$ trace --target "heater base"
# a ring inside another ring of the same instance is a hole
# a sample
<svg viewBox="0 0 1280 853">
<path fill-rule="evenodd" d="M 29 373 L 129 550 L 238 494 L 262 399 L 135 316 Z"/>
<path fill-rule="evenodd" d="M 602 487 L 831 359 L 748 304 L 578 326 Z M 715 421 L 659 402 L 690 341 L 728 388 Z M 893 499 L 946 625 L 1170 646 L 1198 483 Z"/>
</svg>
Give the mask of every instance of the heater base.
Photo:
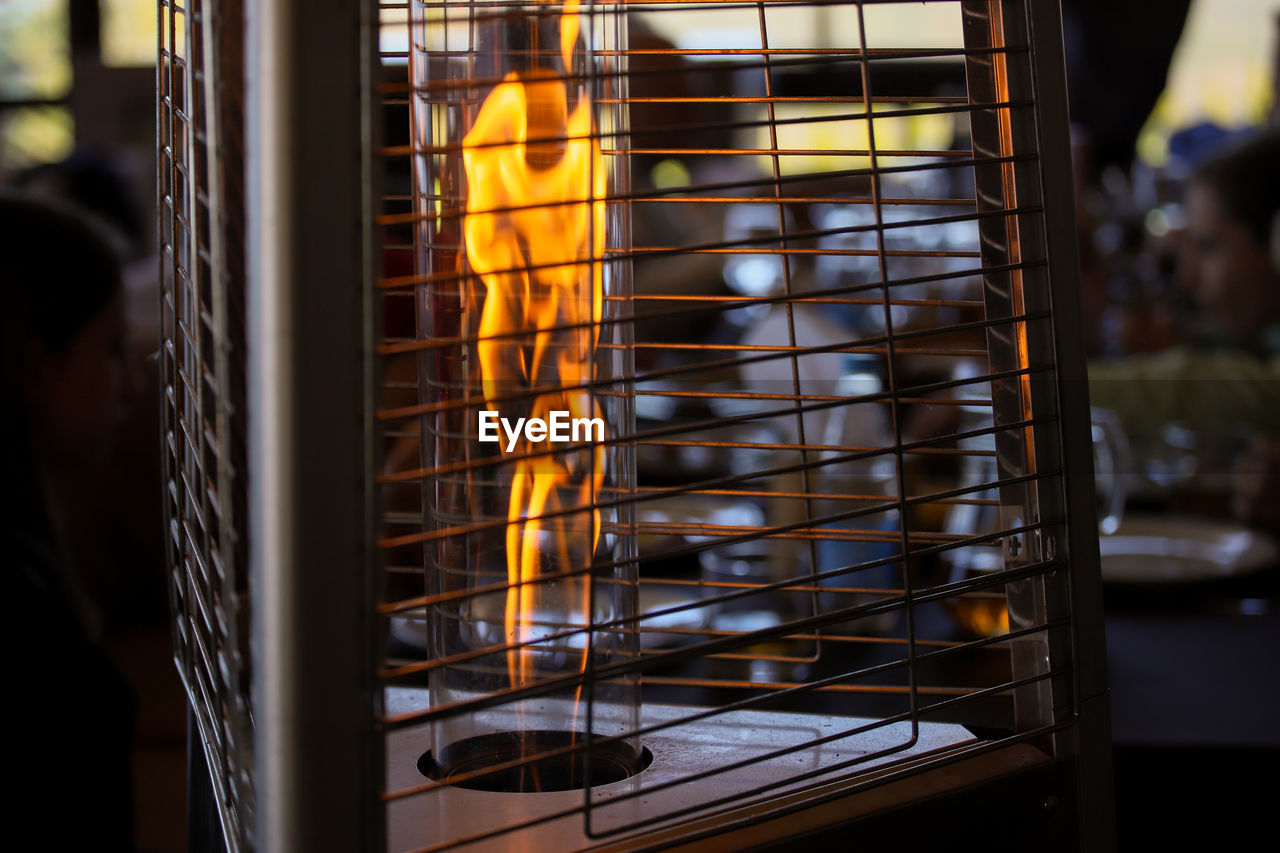
<svg viewBox="0 0 1280 853">
<path fill-rule="evenodd" d="M 388 850 L 397 853 L 453 842 L 465 851 L 638 850 L 657 844 L 665 849 L 683 838 L 728 830 L 741 818 L 757 824 L 779 808 L 789 811 L 806 807 L 806 797 L 818 801 L 877 775 L 899 771 L 921 759 L 984 744 L 961 725 L 919 723 L 914 739 L 908 721 L 876 726 L 877 720 L 741 710 L 680 723 L 706 709 L 651 705 L 643 708 L 642 727 L 675 724 L 641 737 L 641 744 L 652 753 L 652 764 L 628 779 L 592 788 L 589 797 L 590 815 L 583 816 L 588 796 L 582 789 L 545 793 L 502 793 L 445 786 L 398 798 L 388 804 Z M 431 784 L 417 764 L 430 743 L 429 724 L 393 731 L 387 738 L 387 790 L 395 792 Z M 406 713 L 427 707 L 426 690 L 392 689 L 386 699 L 390 714 Z"/>
<path fill-rule="evenodd" d="M 577 739 L 573 733 L 555 730 L 539 731 L 501 732 L 477 736 L 452 745 L 440 759 L 428 752 L 419 757 L 418 769 L 426 777 L 462 788 L 502 793 L 565 791 L 612 784 L 627 779 L 648 765 L 647 754 L 625 742 L 612 741 L 591 750 L 589 763 L 585 752 L 572 753 L 521 765 L 522 757 L 548 751 L 571 749 Z M 512 765 L 506 769 L 494 771 L 491 767 Z"/>
</svg>

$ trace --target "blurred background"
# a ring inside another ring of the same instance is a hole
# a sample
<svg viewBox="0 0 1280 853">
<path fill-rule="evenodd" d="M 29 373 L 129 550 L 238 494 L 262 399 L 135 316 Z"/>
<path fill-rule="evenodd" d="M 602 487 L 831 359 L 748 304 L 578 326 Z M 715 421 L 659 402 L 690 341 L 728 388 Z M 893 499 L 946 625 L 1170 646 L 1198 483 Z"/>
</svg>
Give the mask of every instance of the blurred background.
<svg viewBox="0 0 1280 853">
<path fill-rule="evenodd" d="M 1124 481 L 1129 519 L 1188 517 L 1240 526 L 1266 542 L 1280 531 L 1280 381 L 1280 219 L 1275 219 L 1276 132 L 1280 132 L 1280 3 L 1268 0 L 1064 0 L 1083 291 L 1093 403 L 1114 413 L 1129 443 L 1129 462 L 1115 474 Z M 102 642 L 138 697 L 133 757 L 135 837 L 141 850 L 188 850 L 185 803 L 187 733 L 182 691 L 173 668 L 161 543 L 158 401 L 153 354 L 156 347 L 155 78 L 156 7 L 153 0 L 0 0 L 0 187 L 53 197 L 81 206 L 118 230 L 126 256 L 126 359 L 139 380 L 108 459 L 69 473 L 64 511 L 76 572 L 94 605 Z M 1280 651 L 1280 560 L 1274 552 L 1266 564 L 1224 579 L 1112 579 L 1107 595 L 1122 847 L 1180 833 L 1164 816 L 1179 808 L 1256 822 L 1263 797 L 1258 790 L 1221 784 L 1280 751 L 1274 720 L 1280 684 L 1256 659 Z M 943 148 L 951 138 L 950 118 L 933 115 L 902 125 L 903 139 L 880 141 L 901 148 Z M 823 43 L 828 22 L 820 7 L 788 15 L 778 41 Z M 662 186 L 687 180 L 689 165 L 676 158 L 648 164 L 640 181 Z M 717 269 L 720 285 L 751 294 L 756 268 Z M 695 48 L 702 29 L 632 35 Z M 895 43 L 928 43 L 916 19 L 903 18 Z M 1253 160 L 1240 164 L 1221 159 L 1242 145 L 1253 145 Z M 717 226 L 730 236 L 754 225 L 727 221 Z M 893 34 L 892 8 L 880 26 Z M 828 134 L 833 124 L 800 127 Z M 791 159 L 800 171 L 822 167 Z"/>
</svg>

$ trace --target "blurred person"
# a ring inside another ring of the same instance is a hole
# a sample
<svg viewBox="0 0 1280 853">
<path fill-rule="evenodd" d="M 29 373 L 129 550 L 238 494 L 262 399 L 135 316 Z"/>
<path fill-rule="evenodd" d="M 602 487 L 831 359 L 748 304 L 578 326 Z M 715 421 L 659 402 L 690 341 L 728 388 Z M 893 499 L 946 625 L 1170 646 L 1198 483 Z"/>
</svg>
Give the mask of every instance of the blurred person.
<svg viewBox="0 0 1280 853">
<path fill-rule="evenodd" d="M 1280 354 L 1280 272 L 1271 256 L 1270 241 L 1280 208 L 1280 134 L 1269 134 L 1237 147 L 1203 164 L 1190 179 L 1185 200 L 1186 230 L 1181 267 L 1183 281 L 1197 304 L 1207 312 L 1211 336 L 1233 347 L 1267 357 Z"/>
<path fill-rule="evenodd" d="M 107 153 L 85 147 L 77 147 L 67 158 L 59 162 L 39 164 L 17 172 L 10 181 L 11 186 L 24 194 L 68 200 L 115 228 L 124 240 L 125 260 L 131 260 L 142 255 L 148 242 L 147 222 L 122 169 Z"/>
<path fill-rule="evenodd" d="M 100 647 L 96 609 L 76 575 L 56 481 L 68 471 L 99 463 L 108 452 L 113 425 L 132 388 L 123 360 L 125 327 L 120 255 L 102 229 L 64 207 L 28 198 L 0 195 L 0 404 L 0 554 L 5 588 L 4 655 L 11 721 L 7 759 L 14 787 L 5 798 L 11 832 L 43 840 L 20 849 L 132 850 L 130 751 L 135 702 L 130 687 Z"/>
<path fill-rule="evenodd" d="M 154 485 L 161 479 L 159 422 L 155 415 L 159 401 L 158 375 L 153 366 L 159 330 L 158 263 L 148 247 L 152 241 L 144 213 L 120 158 L 110 151 L 78 146 L 65 160 L 24 169 L 11 176 L 10 186 L 25 197 L 41 198 L 72 207 L 110 228 L 123 256 L 123 292 L 126 323 L 126 369 L 140 381 L 137 403 L 124 414 L 128 421 L 115 431 L 110 454 L 55 478 L 64 496 L 62 510 L 73 540 L 70 557 L 80 570 L 87 591 L 99 606 L 108 629 L 161 624 L 169 611 L 164 563 L 161 491 Z"/>
<path fill-rule="evenodd" d="M 1280 133 L 1253 139 L 1203 163 L 1189 180 L 1184 204 L 1186 221 L 1179 264 L 1182 284 L 1200 312 L 1195 343 L 1089 367 L 1092 403 L 1116 410 L 1137 445 L 1151 447 L 1167 441 L 1170 428 L 1181 437 L 1174 443 L 1195 455 L 1198 471 L 1229 476 L 1234 513 L 1245 520 L 1280 532 L 1280 512 L 1267 497 L 1280 493 L 1280 318 L 1280 268 L 1272 254 L 1270 241 L 1280 213 Z M 1223 491 L 1221 482 L 1211 490 Z"/>
</svg>

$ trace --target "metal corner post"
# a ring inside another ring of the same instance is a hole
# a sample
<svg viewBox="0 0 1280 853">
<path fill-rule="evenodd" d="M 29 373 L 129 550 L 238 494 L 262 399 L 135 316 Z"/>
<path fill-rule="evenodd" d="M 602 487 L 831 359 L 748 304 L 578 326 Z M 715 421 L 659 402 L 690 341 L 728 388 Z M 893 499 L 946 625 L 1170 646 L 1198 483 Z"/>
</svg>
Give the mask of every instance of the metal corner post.
<svg viewBox="0 0 1280 853">
<path fill-rule="evenodd" d="M 377 792 L 369 586 L 368 406 L 370 358 L 366 314 L 369 259 L 365 68 L 371 4 L 349 0 L 249 0 L 246 12 L 247 265 L 249 502 L 257 849 L 267 851 L 365 850 L 376 830 L 373 800 Z"/>
<path fill-rule="evenodd" d="M 1093 471 L 1088 386 L 1080 295 L 1077 288 L 1055 287 L 1051 293 L 1054 322 L 1054 355 L 1059 373 L 1061 438 L 1068 514 L 1076 521 L 1067 527 L 1070 568 L 1067 579 L 1073 623 L 1071 656 L 1076 678 L 1077 724 L 1055 736 L 1075 762 L 1081 849 L 1104 851 L 1115 849 L 1115 811 L 1103 604 Z M 1060 0 L 1027 0 L 1036 96 L 1043 197 L 1048 201 L 1074 199 Z M 1063 201 L 1045 204 L 1047 253 L 1053 281 L 1079 281 L 1077 238 L 1073 204 Z"/>
</svg>

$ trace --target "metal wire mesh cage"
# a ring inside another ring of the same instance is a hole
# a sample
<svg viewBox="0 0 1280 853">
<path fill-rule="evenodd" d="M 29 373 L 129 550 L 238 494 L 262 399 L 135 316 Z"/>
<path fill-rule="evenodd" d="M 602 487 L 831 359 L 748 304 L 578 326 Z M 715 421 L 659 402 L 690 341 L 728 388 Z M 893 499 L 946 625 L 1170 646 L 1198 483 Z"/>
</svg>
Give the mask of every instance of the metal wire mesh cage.
<svg viewBox="0 0 1280 853">
<path fill-rule="evenodd" d="M 207 762 L 212 771 L 223 825 L 230 839 L 249 839 L 253 833 L 252 756 L 252 711 L 248 691 L 246 492 L 243 139 L 241 6 L 238 0 L 188 0 L 183 4 L 160 1 L 158 8 L 158 176 L 161 246 L 161 350 L 164 499 L 176 662 L 191 702 Z"/>
<path fill-rule="evenodd" d="M 667 849 L 713 837 L 724 849 L 772 845 L 968 785 L 1052 769 L 1004 804 L 1029 802 L 1065 846 L 1109 844 L 1106 712 L 1089 421 L 1079 330 L 1059 17 L 1055 2 L 539 2 L 427 0 L 380 4 L 206 3 L 182 10 L 162 4 L 161 122 L 169 508 L 178 657 L 209 753 L 229 842 L 264 849 Z M 887 835 L 902 843 L 960 829 L 916 820 L 892 823 Z M 246 610 L 252 623 L 252 690 L 240 630 Z M 1007 821 L 1023 842 L 1043 840 L 1026 821 Z"/>
</svg>

